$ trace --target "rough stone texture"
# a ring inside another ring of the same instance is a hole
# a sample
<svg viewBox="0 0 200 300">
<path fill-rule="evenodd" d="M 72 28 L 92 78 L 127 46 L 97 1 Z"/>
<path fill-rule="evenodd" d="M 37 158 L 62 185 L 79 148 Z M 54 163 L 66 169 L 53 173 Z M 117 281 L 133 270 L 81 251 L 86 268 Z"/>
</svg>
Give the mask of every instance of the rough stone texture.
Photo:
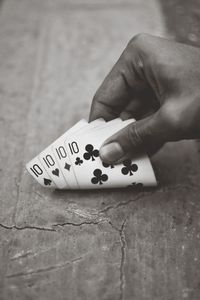
<svg viewBox="0 0 200 300">
<path fill-rule="evenodd" d="M 159 188 L 139 191 L 130 190 L 84 191 L 49 191 L 39 186 L 24 170 L 25 163 L 77 121 L 88 115 L 91 99 L 97 88 L 132 36 L 140 32 L 148 32 L 188 42 L 189 31 L 179 14 L 185 15 L 189 7 L 185 0 L 182 7 L 179 1 L 171 1 L 159 3 L 152 1 L 137 0 L 129 1 L 117 0 L 113 1 L 27 0 L 4 0 L 0 10 L 0 139 L 1 143 L 0 168 L 0 300 L 21 299 L 96 300 L 146 300 L 199 299 L 200 289 L 200 243 L 199 154 L 195 142 L 184 142 L 167 145 L 152 159 L 159 183 Z M 193 20 L 193 12 L 199 9 L 195 1 L 187 19 Z M 185 29 L 185 40 L 180 33 L 180 27 Z M 175 29 L 173 24 L 176 19 Z"/>
<path fill-rule="evenodd" d="M 70 225 L 65 228 L 61 228 L 57 231 L 30 230 L 17 231 L 13 241 L 13 247 L 10 253 L 10 260 L 7 269 L 7 273 L 4 292 L 8 300 L 9 299 L 39 299 L 93 299 L 97 298 L 106 299 L 115 293 L 119 289 L 120 259 L 121 253 L 119 245 L 120 243 L 117 231 L 112 228 L 106 221 L 101 224 L 96 224 L 92 225 L 88 224 L 74 227 Z"/>
</svg>

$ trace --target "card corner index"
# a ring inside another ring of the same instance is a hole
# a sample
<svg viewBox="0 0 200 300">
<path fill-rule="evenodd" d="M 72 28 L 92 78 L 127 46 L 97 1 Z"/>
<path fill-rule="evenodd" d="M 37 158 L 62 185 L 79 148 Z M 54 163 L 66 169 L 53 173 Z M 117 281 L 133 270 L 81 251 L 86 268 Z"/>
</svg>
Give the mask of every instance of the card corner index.
<svg viewBox="0 0 200 300">
<path fill-rule="evenodd" d="M 52 188 L 57 188 L 57 186 L 53 180 L 49 178 L 49 176 L 46 171 L 45 169 L 39 160 L 38 157 L 36 157 L 29 162 L 26 165 L 28 173 L 41 185 L 45 187 Z"/>
</svg>

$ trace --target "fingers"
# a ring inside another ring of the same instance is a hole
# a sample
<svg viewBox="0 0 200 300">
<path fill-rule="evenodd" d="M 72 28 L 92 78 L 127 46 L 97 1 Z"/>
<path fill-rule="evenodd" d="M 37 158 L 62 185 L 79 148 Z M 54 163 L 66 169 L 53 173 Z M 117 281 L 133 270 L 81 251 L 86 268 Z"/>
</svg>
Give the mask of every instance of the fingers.
<svg viewBox="0 0 200 300">
<path fill-rule="evenodd" d="M 98 90 L 95 95 L 92 103 L 89 120 L 90 121 L 94 120 L 101 117 L 107 121 L 112 119 L 118 117 L 131 100 L 134 101 L 136 94 L 141 91 L 146 89 L 147 81 L 145 80 L 143 72 L 140 71 L 143 65 L 138 54 L 139 50 L 138 42 L 133 42 L 134 48 L 130 42 L 111 71 L 107 76 Z"/>
<path fill-rule="evenodd" d="M 112 119 L 118 117 L 120 113 L 130 100 L 132 96 L 132 92 L 127 86 L 124 75 L 123 76 L 122 71 L 125 67 L 123 64 L 123 56 L 118 61 L 114 67 L 105 79 L 95 95 L 92 103 L 89 120 L 91 121 L 96 119 L 102 117 L 107 121 Z M 128 77 L 128 71 L 124 70 L 124 71 Z"/>
<path fill-rule="evenodd" d="M 123 120 L 128 120 L 126 119 L 133 118 L 138 119 L 140 115 L 144 108 L 143 105 L 142 101 L 139 100 L 141 99 L 134 99 L 128 104 L 120 114 L 120 118 Z"/>
<path fill-rule="evenodd" d="M 139 121 L 132 123 L 112 136 L 107 140 L 105 142 L 100 149 L 100 156 L 102 160 L 108 163 L 118 163 L 128 158 L 135 157 L 144 150 L 150 155 L 155 152 L 166 142 L 170 139 L 170 126 L 164 122 L 159 111 L 151 116 Z"/>
</svg>

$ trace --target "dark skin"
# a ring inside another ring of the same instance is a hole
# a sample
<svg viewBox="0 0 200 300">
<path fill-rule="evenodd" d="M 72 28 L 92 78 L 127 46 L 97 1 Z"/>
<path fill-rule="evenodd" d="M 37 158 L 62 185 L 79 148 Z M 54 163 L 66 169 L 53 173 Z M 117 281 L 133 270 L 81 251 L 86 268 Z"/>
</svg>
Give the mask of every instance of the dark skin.
<svg viewBox="0 0 200 300">
<path fill-rule="evenodd" d="M 128 44 L 121 56 L 96 93 L 93 100 L 90 113 L 90 121 L 94 120 L 101 117 L 108 121 L 120 116 L 123 119 L 135 118 L 137 121 L 126 127 L 109 138 L 100 149 L 100 155 L 103 161 L 110 163 L 118 163 L 129 157 L 132 158 L 136 156 L 144 150 L 150 154 L 155 153 L 161 146 L 170 141 L 178 141 L 184 139 L 196 139 L 200 138 L 200 49 L 165 39 L 145 34 L 140 34 L 133 38 Z"/>
</svg>

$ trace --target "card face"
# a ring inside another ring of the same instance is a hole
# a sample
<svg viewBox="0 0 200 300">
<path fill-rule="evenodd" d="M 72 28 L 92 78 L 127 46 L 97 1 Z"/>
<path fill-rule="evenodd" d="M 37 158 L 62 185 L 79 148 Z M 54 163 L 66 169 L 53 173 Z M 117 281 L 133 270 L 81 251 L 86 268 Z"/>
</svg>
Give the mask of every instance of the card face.
<svg viewBox="0 0 200 300">
<path fill-rule="evenodd" d="M 26 164 L 26 168 L 31 175 L 37 180 L 37 182 L 41 184 L 42 186 L 50 188 L 57 188 L 56 184 L 54 182 L 49 176 L 45 169 L 41 163 L 38 157 L 37 157 L 33 159 L 28 163 Z"/>
<path fill-rule="evenodd" d="M 71 162 L 69 158 L 69 156 L 66 150 L 66 147 L 65 142 L 67 143 L 68 138 L 70 138 L 78 132 L 82 132 L 88 129 L 89 128 L 94 128 L 100 126 L 106 122 L 102 119 L 98 119 L 89 124 L 86 122 L 79 122 L 53 143 L 51 147 L 53 153 L 58 163 L 60 171 L 63 175 L 67 184 L 69 189 L 78 189 L 79 187 L 75 176 L 73 171 L 73 167 L 71 166 Z M 74 148 L 74 145 L 70 146 Z M 76 151 L 76 149 L 73 150 Z"/>
<path fill-rule="evenodd" d="M 107 122 L 104 121 L 104 124 L 98 120 L 96 120 L 88 124 L 88 126 L 83 128 L 82 130 L 76 132 L 74 138 L 72 138 L 71 134 L 65 141 L 65 148 L 67 152 L 68 156 L 68 163 L 72 168 L 73 172 L 73 176 L 70 177 L 70 183 L 71 188 L 80 188 L 79 183 L 77 179 L 76 172 L 74 171 L 74 167 L 82 165 L 82 161 L 78 155 L 79 151 L 79 147 L 75 140 L 74 139 L 75 139 L 77 135 L 84 139 L 84 136 L 87 136 L 90 132 L 92 133 L 96 130 L 102 130 L 106 128 L 109 128 L 119 126 L 123 123 L 121 119 L 117 117 L 117 119 Z M 73 160 L 73 157 L 72 159 L 70 158 L 74 156 L 76 156 L 76 161 Z"/>
<path fill-rule="evenodd" d="M 38 157 L 41 163 L 47 172 L 49 176 L 54 182 L 59 189 L 65 189 L 63 188 L 69 189 L 69 186 L 63 175 L 61 171 L 58 163 L 54 156 L 51 146 L 50 146 L 40 153 Z"/>
<path fill-rule="evenodd" d="M 114 121 L 109 122 L 104 126 L 99 129 L 87 131 L 85 136 L 78 134 L 72 139 L 68 139 L 68 143 L 65 143 L 66 147 L 74 172 L 75 176 L 80 188 L 91 186 L 91 181 L 88 182 L 88 171 L 93 168 L 95 162 L 99 156 L 98 146 L 95 148 L 90 141 L 92 139 L 96 136 L 96 141 L 100 141 L 100 145 L 105 140 L 105 132 L 108 136 L 115 132 L 127 125 L 130 121 L 123 122 L 119 120 L 118 122 Z M 103 135 L 102 137 L 102 133 L 104 133 Z"/>
<path fill-rule="evenodd" d="M 64 182 L 63 180 L 63 176 L 60 170 L 60 168 L 51 150 L 51 144 L 48 148 L 43 151 L 42 152 L 38 157 L 36 157 L 26 164 L 26 168 L 28 171 L 42 186 L 54 188 L 68 188 L 68 184 L 64 178 Z M 82 120 L 72 127 L 77 129 L 82 127 L 88 124 L 86 120 Z M 62 179 L 60 181 L 60 179 L 62 175 Z M 55 183 L 56 181 L 57 185 Z"/>
<path fill-rule="evenodd" d="M 96 124 L 95 122 L 99 120 L 99 119 L 92 122 L 87 125 L 89 125 L 87 129 L 88 130 L 84 130 L 84 129 L 81 131 L 76 133 L 76 136 L 80 136 L 85 132 L 87 134 L 91 133 L 89 132 L 94 132 L 94 130 L 98 130 L 106 128 L 110 128 L 110 127 L 115 125 L 122 124 L 122 119 L 118 118 L 115 119 L 107 122 L 105 122 L 105 121 L 101 123 Z"/>
<path fill-rule="evenodd" d="M 52 152 L 59 167 L 59 172 L 61 173 L 65 180 L 66 184 L 66 188 L 70 189 L 77 186 L 76 180 L 74 180 L 74 174 L 72 170 L 70 160 L 69 162 L 67 151 L 66 151 L 64 142 L 68 136 L 72 135 L 73 134 L 77 131 L 83 128 L 88 126 L 88 124 L 85 120 L 81 120 L 72 127 L 64 134 L 53 143 L 50 147 Z"/>
<path fill-rule="evenodd" d="M 99 150 L 104 141 L 118 131 L 135 121 L 134 119 L 123 121 L 119 118 L 106 122 L 102 118 L 89 123 L 85 120 L 80 121 L 67 131 L 59 138 L 28 163 L 25 165 L 28 171 L 42 186 L 50 188 L 69 189 L 86 189 L 109 188 L 122 187 L 153 186 L 157 185 L 155 175 L 149 159 L 147 155 L 143 154 L 136 160 L 127 160 L 120 164 L 116 165 L 109 165 L 102 162 L 99 156 Z"/>
<path fill-rule="evenodd" d="M 99 149 L 103 142 L 110 136 L 133 121 L 129 120 L 120 124 L 112 126 L 109 128 L 100 129 L 95 132 L 91 132 L 87 135 L 83 137 L 79 136 L 73 140 L 70 140 L 67 148 L 76 177 L 77 180 L 81 189 L 103 188 L 107 188 L 133 186 L 138 183 L 149 186 L 156 185 L 156 179 L 150 162 L 147 156 L 143 155 L 137 161 L 129 160 L 124 161 L 123 164 L 117 165 L 109 165 L 102 162 L 99 156 Z M 71 149 L 72 145 L 76 151 Z"/>
</svg>

